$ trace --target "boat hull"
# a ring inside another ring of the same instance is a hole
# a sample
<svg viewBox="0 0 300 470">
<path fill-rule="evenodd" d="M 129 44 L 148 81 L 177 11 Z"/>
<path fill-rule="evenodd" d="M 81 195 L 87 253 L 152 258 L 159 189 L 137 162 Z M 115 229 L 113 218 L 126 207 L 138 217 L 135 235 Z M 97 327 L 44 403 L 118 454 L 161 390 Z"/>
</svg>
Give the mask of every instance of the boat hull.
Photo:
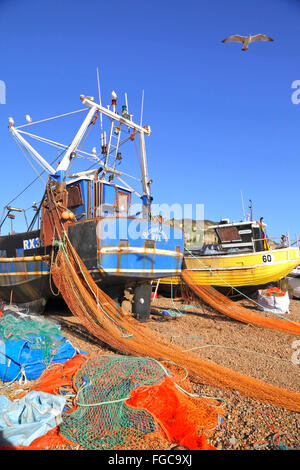
<svg viewBox="0 0 300 470">
<path fill-rule="evenodd" d="M 89 270 L 97 280 L 109 278 L 109 282 L 117 282 L 148 281 L 172 275 L 180 275 L 183 257 L 183 239 L 182 232 L 165 225 L 154 224 L 143 219 L 104 217 L 69 226 L 69 237 L 72 244 Z"/>
<path fill-rule="evenodd" d="M 211 285 L 217 287 L 228 288 L 232 287 L 239 288 L 247 287 L 249 288 L 264 286 L 273 282 L 277 282 L 287 276 L 294 268 L 300 264 L 299 248 L 288 248 L 244 254 L 209 256 L 195 257 L 197 256 L 184 256 L 183 267 L 189 270 L 194 283 L 200 285 Z M 179 275 L 171 278 L 160 279 L 160 286 L 177 286 L 181 283 Z"/>
<path fill-rule="evenodd" d="M 49 274 L 49 266 L 50 250 L 40 246 L 40 232 L 38 230 L 28 232 L 4 236 L 0 236 L 0 298 L 4 301 L 19 304 L 30 307 L 34 310 L 41 311 L 45 305 L 47 298 L 52 295 L 51 290 Z"/>
<path fill-rule="evenodd" d="M 168 228 L 161 225 L 154 225 L 147 221 L 124 218 L 120 219 L 111 217 L 88 220 L 83 222 L 75 223 L 68 226 L 68 235 L 71 242 L 88 269 L 96 283 L 114 298 L 118 297 L 123 290 L 128 287 L 150 282 L 161 277 L 180 274 L 183 256 L 183 237 L 172 228 Z M 19 304 L 40 305 L 38 309 L 42 309 L 48 299 L 53 298 L 57 294 L 56 288 L 51 281 L 50 270 L 50 262 L 52 254 L 53 246 L 42 247 L 39 230 L 0 237 L 0 294 L 0 298 L 5 301 Z M 132 222 L 136 225 L 141 224 L 136 237 L 128 236 L 128 230 Z"/>
</svg>

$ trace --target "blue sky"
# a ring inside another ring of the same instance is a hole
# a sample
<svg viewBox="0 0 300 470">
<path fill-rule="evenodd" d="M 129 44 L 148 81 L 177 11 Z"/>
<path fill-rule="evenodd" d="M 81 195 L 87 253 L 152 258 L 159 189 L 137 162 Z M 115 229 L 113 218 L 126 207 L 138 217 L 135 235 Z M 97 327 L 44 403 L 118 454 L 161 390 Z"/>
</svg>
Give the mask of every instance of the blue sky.
<svg viewBox="0 0 300 470">
<path fill-rule="evenodd" d="M 152 194 L 156 203 L 204 204 L 205 218 L 216 221 L 223 217 L 241 221 L 243 217 L 241 198 L 242 189 L 246 213 L 249 199 L 253 201 L 254 218 L 264 217 L 269 236 L 278 236 L 288 231 L 292 238 L 300 234 L 300 220 L 298 216 L 300 151 L 300 106 L 292 103 L 292 82 L 300 79 L 299 53 L 300 35 L 300 0 L 216 0 L 209 2 L 191 0 L 183 1 L 119 2 L 84 0 L 60 1 L 0 0 L 0 79 L 6 83 L 6 104 L 0 104 L 0 132 L 2 175 L 0 189 L 1 209 L 36 176 L 8 131 L 8 117 L 13 116 L 17 124 L 25 123 L 24 115 L 28 113 L 36 120 L 82 108 L 80 94 L 97 95 L 96 67 L 100 70 L 102 101 L 109 105 L 111 89 L 120 95 L 128 94 L 130 108 L 138 121 L 143 89 L 145 93 L 143 123 L 151 125 L 152 134 L 147 140 L 149 175 L 153 179 Z M 250 34 L 264 33 L 274 38 L 274 42 L 259 42 L 252 44 L 247 52 L 242 52 L 239 44 L 223 44 L 221 40 L 233 34 Z M 40 131 L 41 135 L 68 143 L 80 122 L 77 117 L 56 130 L 51 126 Z M 38 181 L 13 205 L 26 208 L 39 199 L 43 188 Z M 134 164 L 131 160 L 122 167 L 125 171 Z M 44 153 L 45 158 L 51 161 L 51 154 Z"/>
</svg>

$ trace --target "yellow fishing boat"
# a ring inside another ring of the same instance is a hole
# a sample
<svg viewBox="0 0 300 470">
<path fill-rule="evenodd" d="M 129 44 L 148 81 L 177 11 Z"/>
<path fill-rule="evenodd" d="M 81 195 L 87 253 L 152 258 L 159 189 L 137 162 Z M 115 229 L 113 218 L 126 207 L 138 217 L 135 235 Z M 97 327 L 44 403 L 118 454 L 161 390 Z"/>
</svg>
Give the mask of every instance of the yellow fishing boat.
<svg viewBox="0 0 300 470">
<path fill-rule="evenodd" d="M 217 243 L 202 246 L 201 248 L 185 249 L 185 253 L 182 268 L 187 269 L 195 284 L 200 285 L 210 285 L 218 287 L 237 288 L 259 288 L 281 280 L 300 264 L 299 246 L 292 246 L 287 237 L 282 236 L 279 244 L 273 243 L 266 237 L 265 226 L 262 222 L 248 221 L 230 224 L 227 220 L 209 227 L 215 230 Z M 179 286 L 181 282 L 179 276 L 175 277 L 160 279 L 160 288 Z"/>
</svg>

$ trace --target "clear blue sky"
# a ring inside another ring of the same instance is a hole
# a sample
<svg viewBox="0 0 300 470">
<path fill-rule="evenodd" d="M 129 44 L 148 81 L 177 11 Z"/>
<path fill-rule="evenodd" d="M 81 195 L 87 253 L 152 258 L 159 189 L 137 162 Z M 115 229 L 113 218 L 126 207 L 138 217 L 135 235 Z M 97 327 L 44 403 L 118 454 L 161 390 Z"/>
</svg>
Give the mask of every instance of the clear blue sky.
<svg viewBox="0 0 300 470">
<path fill-rule="evenodd" d="M 255 218 L 263 217 L 271 237 L 289 231 L 292 237 L 300 233 L 299 205 L 300 131 L 300 105 L 291 104 L 292 82 L 300 79 L 300 0 L 216 0 L 209 2 L 192 0 L 143 2 L 139 1 L 60 0 L 42 1 L 0 0 L 0 79 L 6 82 L 6 104 L 0 105 L 1 183 L 0 188 L 1 208 L 36 176 L 8 131 L 8 117 L 13 116 L 17 124 L 25 123 L 25 114 L 30 113 L 35 120 L 81 108 L 79 94 L 97 95 L 96 68 L 100 69 L 102 98 L 108 105 L 112 88 L 120 95 L 127 92 L 131 109 L 139 116 L 142 90 L 145 90 L 144 122 L 151 125 L 153 135 L 146 141 L 150 177 L 155 181 L 152 188 L 155 203 L 205 204 L 205 219 L 218 220 L 222 217 L 237 220 L 242 219 L 241 189 L 247 211 L 249 198 L 253 200 Z M 250 34 L 264 33 L 274 38 L 274 42 L 259 42 L 252 44 L 247 52 L 242 52 L 239 44 L 223 44 L 221 40 L 233 34 Z M 42 186 L 38 181 L 24 197 L 14 202 L 15 206 L 27 208 L 40 197 Z M 43 135 L 66 142 L 77 128 L 72 126 L 62 135 Z"/>
</svg>

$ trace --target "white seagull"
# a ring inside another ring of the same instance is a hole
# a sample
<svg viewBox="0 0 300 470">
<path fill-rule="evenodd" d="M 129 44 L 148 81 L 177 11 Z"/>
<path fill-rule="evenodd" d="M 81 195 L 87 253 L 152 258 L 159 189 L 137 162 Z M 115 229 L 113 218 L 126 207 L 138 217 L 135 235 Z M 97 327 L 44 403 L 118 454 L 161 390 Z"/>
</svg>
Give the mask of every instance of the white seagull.
<svg viewBox="0 0 300 470">
<path fill-rule="evenodd" d="M 259 34 L 252 36 L 253 35 L 243 36 L 237 35 L 233 35 L 227 38 L 222 41 L 223 43 L 228 42 L 239 42 L 243 44 L 242 50 L 244 51 L 248 50 L 248 47 L 251 42 L 258 41 L 274 41 L 273 39 L 263 34 Z"/>
</svg>

